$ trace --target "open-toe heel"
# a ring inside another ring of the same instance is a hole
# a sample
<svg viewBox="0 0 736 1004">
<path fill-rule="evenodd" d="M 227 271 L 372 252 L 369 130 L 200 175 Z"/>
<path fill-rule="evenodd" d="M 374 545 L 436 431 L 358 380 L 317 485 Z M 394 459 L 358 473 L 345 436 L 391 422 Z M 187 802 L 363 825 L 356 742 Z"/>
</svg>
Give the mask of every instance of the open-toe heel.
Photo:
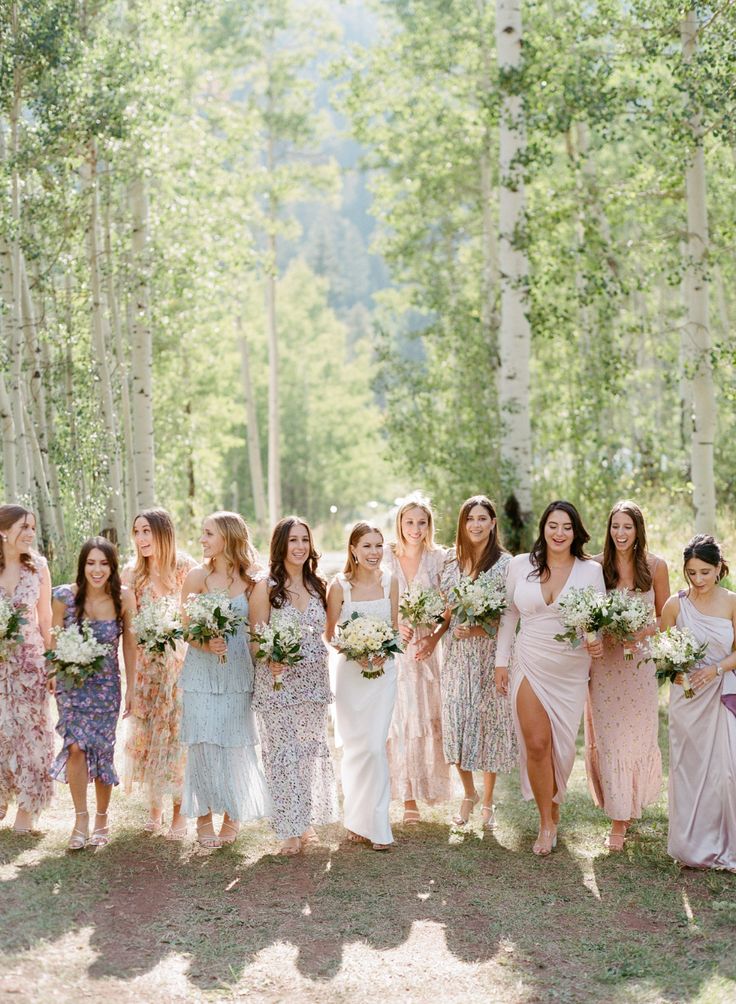
<svg viewBox="0 0 736 1004">
<path fill-rule="evenodd" d="M 88 841 L 88 820 L 89 816 L 88 812 L 77 812 L 75 820 L 75 825 L 70 836 L 67 846 L 68 851 L 79 851 L 85 848 Z M 79 828 L 78 821 L 81 817 L 87 822 L 84 829 Z"/>
<path fill-rule="evenodd" d="M 461 801 L 460 808 L 458 814 L 453 817 L 453 823 L 457 826 L 465 826 L 469 820 L 473 810 L 480 800 L 480 795 L 476 792 L 473 796 L 466 796 Z M 466 806 L 470 807 L 465 811 Z"/>
<path fill-rule="evenodd" d="M 540 829 L 537 839 L 534 844 L 532 849 L 534 854 L 541 857 L 549 856 L 555 848 L 557 844 L 557 831 L 556 828 L 552 830 L 548 829 Z"/>
<path fill-rule="evenodd" d="M 493 832 L 496 827 L 495 805 L 489 805 L 483 804 L 481 807 L 481 817 L 483 830 L 487 832 Z"/>
<path fill-rule="evenodd" d="M 107 812 L 104 813 L 96 812 L 96 818 L 104 818 L 105 822 L 103 826 L 98 826 L 95 820 L 95 828 L 89 840 L 89 845 L 96 847 L 105 847 L 109 842 L 109 828 L 107 820 L 108 814 Z"/>
</svg>

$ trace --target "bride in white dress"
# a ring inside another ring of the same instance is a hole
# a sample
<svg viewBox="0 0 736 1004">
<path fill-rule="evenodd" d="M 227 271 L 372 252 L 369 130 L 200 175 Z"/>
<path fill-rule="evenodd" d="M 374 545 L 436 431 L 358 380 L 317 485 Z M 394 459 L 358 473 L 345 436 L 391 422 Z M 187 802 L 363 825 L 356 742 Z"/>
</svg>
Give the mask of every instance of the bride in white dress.
<svg viewBox="0 0 736 1004">
<path fill-rule="evenodd" d="M 391 790 L 386 744 L 396 697 L 396 667 L 393 658 L 383 662 L 384 675 L 369 680 L 361 674 L 361 665 L 338 653 L 332 660 L 335 697 L 336 743 L 343 746 L 341 773 L 344 800 L 343 812 L 349 840 L 368 843 L 376 850 L 387 850 L 393 841 L 389 818 Z M 382 570 L 383 534 L 363 521 L 353 527 L 349 540 L 346 569 L 333 580 L 328 593 L 326 639 L 332 644 L 337 625 L 348 619 L 353 612 L 387 620 L 397 631 L 398 621 L 398 583 L 391 574 Z"/>
</svg>

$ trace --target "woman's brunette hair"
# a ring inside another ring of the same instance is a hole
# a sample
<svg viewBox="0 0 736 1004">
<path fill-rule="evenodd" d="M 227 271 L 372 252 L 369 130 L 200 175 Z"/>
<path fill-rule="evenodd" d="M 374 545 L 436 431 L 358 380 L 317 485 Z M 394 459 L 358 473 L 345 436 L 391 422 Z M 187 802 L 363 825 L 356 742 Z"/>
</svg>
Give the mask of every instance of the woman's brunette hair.
<svg viewBox="0 0 736 1004">
<path fill-rule="evenodd" d="M 371 525 L 365 521 L 359 521 L 353 526 L 348 540 L 346 564 L 344 568 L 344 575 L 351 580 L 357 567 L 357 561 L 353 556 L 352 548 L 358 544 L 362 537 L 369 533 L 378 533 L 381 537 L 383 542 L 383 534 L 380 528 Z"/>
<path fill-rule="evenodd" d="M 112 598 L 118 623 L 122 623 L 121 581 L 119 571 L 119 562 L 117 549 L 107 538 L 96 536 L 85 541 L 81 548 L 78 559 L 76 582 L 77 590 L 74 600 L 77 623 L 81 625 L 83 620 L 87 589 L 86 565 L 90 552 L 95 549 L 99 550 L 106 556 L 110 569 L 110 576 L 105 585 L 105 589 Z"/>
<path fill-rule="evenodd" d="M 464 501 L 460 507 L 457 525 L 455 546 L 458 565 L 462 571 L 468 564 L 471 568 L 471 577 L 476 577 L 481 573 L 490 570 L 504 551 L 499 535 L 496 511 L 494 506 L 490 499 L 483 495 L 475 495 Z M 482 554 L 476 560 L 472 543 L 467 532 L 467 522 L 470 512 L 476 506 L 481 506 L 487 511 L 490 517 L 496 521 Z"/>
<path fill-rule="evenodd" d="M 304 564 L 302 572 L 304 584 L 309 593 L 317 597 L 326 609 L 326 582 L 318 573 L 319 554 L 314 545 L 311 529 L 308 523 L 300 517 L 293 515 L 282 518 L 276 525 L 272 533 L 270 545 L 270 576 L 273 582 L 269 589 L 269 598 L 271 606 L 278 609 L 282 607 L 288 602 L 289 592 L 286 585 L 287 575 L 285 565 L 290 534 L 295 526 L 303 526 L 309 538 L 309 552 Z"/>
<path fill-rule="evenodd" d="M 569 517 L 573 530 L 573 540 L 571 546 L 571 552 L 573 556 L 581 560 L 589 560 L 590 556 L 584 551 L 584 545 L 591 539 L 575 506 L 570 502 L 563 500 L 555 500 L 546 507 L 540 519 L 538 529 L 538 536 L 534 543 L 530 552 L 530 562 L 533 567 L 531 577 L 538 578 L 540 582 L 548 579 L 550 575 L 547 554 L 547 546 L 544 533 L 547 522 L 551 513 L 558 510 L 564 512 Z"/>
<path fill-rule="evenodd" d="M 138 511 L 133 523 L 133 530 L 138 519 L 145 519 L 150 527 L 155 548 L 155 554 L 162 582 L 167 591 L 173 591 L 176 583 L 177 551 L 174 525 L 169 512 L 159 506 Z M 141 555 L 136 547 L 136 558 L 133 570 L 133 582 L 136 593 L 140 593 L 149 581 L 151 559 Z"/>
<path fill-rule="evenodd" d="M 643 514 L 639 506 L 631 500 L 620 500 L 614 505 L 609 514 L 603 553 L 603 569 L 606 588 L 612 589 L 617 587 L 619 580 L 616 558 L 617 551 L 611 535 L 612 522 L 617 513 L 622 513 L 628 516 L 633 522 L 636 534 L 633 546 L 634 572 L 634 588 L 646 593 L 652 586 L 652 574 L 648 561 L 647 540 Z"/>
<path fill-rule="evenodd" d="M 35 517 L 32 511 L 22 506 L 15 504 L 0 505 L 0 573 L 5 569 L 5 554 L 4 543 L 7 532 L 12 526 L 22 518 Z M 31 554 L 20 554 L 20 564 L 32 571 L 36 571 L 36 567 Z"/>
<path fill-rule="evenodd" d="M 711 534 L 696 534 L 689 542 L 683 550 L 683 571 L 685 578 L 689 583 L 689 577 L 685 567 L 688 561 L 695 558 L 715 567 L 721 565 L 717 581 L 720 581 L 729 574 L 729 569 L 723 557 L 721 546 Z"/>
<path fill-rule="evenodd" d="M 226 511 L 218 511 L 206 517 L 213 521 L 224 540 L 224 548 L 223 555 L 231 580 L 236 573 L 247 585 L 249 593 L 256 583 L 251 571 L 256 565 L 256 556 L 251 542 L 249 529 L 241 515 L 237 513 Z M 211 561 L 206 561 L 205 566 L 212 570 L 213 566 Z"/>
<path fill-rule="evenodd" d="M 402 528 L 402 518 L 410 509 L 418 508 L 426 515 L 428 523 L 426 536 L 423 542 L 423 548 L 428 551 L 434 551 L 436 547 L 434 540 L 435 529 L 433 512 L 429 500 L 418 494 L 406 498 L 401 503 L 397 511 L 395 519 L 395 542 L 390 545 L 391 549 L 397 556 L 401 556 L 406 550 L 406 540 Z"/>
</svg>

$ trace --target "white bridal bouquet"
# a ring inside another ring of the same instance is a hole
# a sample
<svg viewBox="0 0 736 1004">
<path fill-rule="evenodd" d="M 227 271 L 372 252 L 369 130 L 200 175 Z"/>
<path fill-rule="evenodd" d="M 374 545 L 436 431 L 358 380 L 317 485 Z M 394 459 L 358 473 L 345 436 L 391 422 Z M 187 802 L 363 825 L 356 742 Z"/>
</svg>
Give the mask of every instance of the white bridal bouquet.
<svg viewBox="0 0 736 1004">
<path fill-rule="evenodd" d="M 270 623 L 259 623 L 251 634 L 251 640 L 259 646 L 255 654 L 257 660 L 274 662 L 290 666 L 295 665 L 304 658 L 301 647 L 302 635 L 301 624 L 294 613 L 277 609 L 272 612 Z M 274 677 L 273 690 L 280 691 L 283 685 L 282 673 Z"/>
<path fill-rule="evenodd" d="M 395 633 L 391 624 L 382 619 L 362 615 L 354 611 L 350 618 L 338 626 L 338 635 L 334 644 L 336 648 L 350 660 L 367 662 L 368 666 L 361 669 L 362 676 L 368 679 L 374 679 L 384 674 L 383 665 L 375 666 L 374 660 L 378 658 L 386 658 L 402 652 L 399 636 Z"/>
<path fill-rule="evenodd" d="M 566 631 L 553 637 L 558 641 L 568 641 L 573 648 L 577 647 L 583 638 L 589 642 L 595 641 L 597 634 L 609 624 L 608 597 L 590 586 L 582 588 L 571 587 L 560 599 L 561 618 Z"/>
<path fill-rule="evenodd" d="M 446 601 L 436 589 L 423 587 L 417 583 L 412 583 L 402 595 L 400 601 L 399 610 L 403 620 L 415 628 L 442 622 L 446 606 Z"/>
<path fill-rule="evenodd" d="M 490 570 L 479 574 L 476 580 L 464 578 L 450 590 L 449 603 L 453 614 L 461 624 L 471 627 L 480 627 L 492 638 L 496 633 L 498 620 L 507 606 L 505 583 L 499 574 Z"/>
<path fill-rule="evenodd" d="M 21 605 L 15 605 L 10 599 L 0 598 L 0 657 L 7 658 L 23 639 L 22 626 L 27 623 L 27 619 L 23 616 L 25 612 L 25 607 Z"/>
<path fill-rule="evenodd" d="M 707 642 L 700 644 L 688 629 L 671 628 L 658 632 L 649 639 L 646 657 L 655 663 L 657 680 L 662 683 L 668 680 L 674 682 L 677 675 L 682 674 L 683 693 L 686 698 L 695 697 L 695 692 L 689 682 L 688 671 L 704 658 L 707 650 Z"/>
<path fill-rule="evenodd" d="M 235 634 L 240 626 L 245 623 L 245 618 L 234 610 L 226 592 L 191 594 L 183 605 L 188 621 L 183 630 L 183 636 L 186 641 L 192 641 L 202 644 L 214 638 L 226 638 Z M 218 659 L 224 663 L 227 657 L 223 654 Z"/>
<path fill-rule="evenodd" d="M 615 590 L 608 594 L 608 622 L 604 628 L 605 632 L 623 644 L 624 650 L 624 659 L 628 661 L 633 660 L 634 654 L 634 646 L 626 643 L 631 643 L 635 634 L 653 622 L 654 614 L 652 606 L 644 600 L 640 594 L 632 594 L 624 590 Z"/>
<path fill-rule="evenodd" d="M 155 598 L 148 596 L 143 599 L 140 610 L 133 619 L 132 625 L 139 645 L 149 654 L 163 655 L 167 647 L 175 648 L 177 641 L 183 637 L 183 629 L 180 618 L 177 600 L 173 597 L 165 597 Z"/>
<path fill-rule="evenodd" d="M 109 654 L 110 646 L 99 642 L 94 635 L 88 622 L 84 622 L 80 625 L 74 622 L 65 628 L 56 627 L 53 631 L 55 638 L 55 648 L 46 652 L 45 657 L 52 665 L 49 676 L 58 678 L 68 687 L 79 687 L 101 670 L 105 656 Z"/>
</svg>

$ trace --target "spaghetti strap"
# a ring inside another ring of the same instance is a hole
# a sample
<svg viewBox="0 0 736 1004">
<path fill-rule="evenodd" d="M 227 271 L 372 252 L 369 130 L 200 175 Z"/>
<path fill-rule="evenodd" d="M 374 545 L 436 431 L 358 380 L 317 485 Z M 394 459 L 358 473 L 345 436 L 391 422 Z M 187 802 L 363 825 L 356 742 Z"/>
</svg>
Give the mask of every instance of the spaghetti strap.
<svg viewBox="0 0 736 1004">
<path fill-rule="evenodd" d="M 387 600 L 390 596 L 392 574 L 385 569 L 382 573 L 381 583 L 383 590 L 383 598 Z"/>
</svg>

